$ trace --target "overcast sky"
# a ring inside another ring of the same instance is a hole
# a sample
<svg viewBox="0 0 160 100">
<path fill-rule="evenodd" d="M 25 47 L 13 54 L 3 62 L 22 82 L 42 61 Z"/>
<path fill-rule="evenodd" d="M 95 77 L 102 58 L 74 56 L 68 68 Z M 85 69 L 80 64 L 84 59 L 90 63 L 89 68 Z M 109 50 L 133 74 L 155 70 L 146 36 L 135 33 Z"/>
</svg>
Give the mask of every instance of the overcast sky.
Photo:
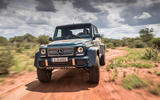
<svg viewBox="0 0 160 100">
<path fill-rule="evenodd" d="M 154 35 L 160 37 L 160 0 L 0 0 L 0 35 L 4 36 L 8 38 L 15 36 L 22 35 L 29 33 L 35 36 L 40 36 L 38 35 L 45 34 L 51 36 L 54 32 L 55 26 L 59 25 L 76 23 L 89 22 L 94 23 L 99 29 L 99 33 L 105 34 L 105 37 L 112 38 L 120 39 L 124 37 L 135 37 L 139 35 L 138 32 L 140 29 L 148 27 L 154 29 Z"/>
</svg>

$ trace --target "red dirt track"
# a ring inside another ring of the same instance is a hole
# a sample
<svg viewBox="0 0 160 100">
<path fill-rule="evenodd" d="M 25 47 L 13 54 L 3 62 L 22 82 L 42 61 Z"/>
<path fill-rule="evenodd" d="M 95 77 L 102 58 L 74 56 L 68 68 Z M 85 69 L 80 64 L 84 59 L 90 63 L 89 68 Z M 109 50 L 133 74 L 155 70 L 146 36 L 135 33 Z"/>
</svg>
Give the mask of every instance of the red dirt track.
<svg viewBox="0 0 160 100">
<path fill-rule="evenodd" d="M 110 76 L 108 72 L 106 70 L 105 66 L 101 67 L 100 76 L 100 81 L 98 85 L 87 83 L 88 77 L 87 73 L 83 70 L 71 69 L 73 70 L 57 70 L 53 72 L 52 81 L 49 83 L 41 84 L 37 79 L 36 72 L 26 73 L 21 76 L 13 77 L 15 78 L 11 78 L 5 79 L 9 81 L 14 81 L 14 84 L 5 83 L 0 85 L 0 100 L 158 100 L 158 98 L 144 91 L 143 93 L 140 92 L 135 90 L 131 91 L 123 89 L 124 88 L 119 85 L 118 85 L 113 82 L 109 81 Z M 109 60 L 113 59 L 114 57 L 123 56 L 127 54 L 127 51 L 121 50 L 114 50 L 110 49 L 106 54 L 106 58 L 107 62 L 108 65 Z"/>
</svg>

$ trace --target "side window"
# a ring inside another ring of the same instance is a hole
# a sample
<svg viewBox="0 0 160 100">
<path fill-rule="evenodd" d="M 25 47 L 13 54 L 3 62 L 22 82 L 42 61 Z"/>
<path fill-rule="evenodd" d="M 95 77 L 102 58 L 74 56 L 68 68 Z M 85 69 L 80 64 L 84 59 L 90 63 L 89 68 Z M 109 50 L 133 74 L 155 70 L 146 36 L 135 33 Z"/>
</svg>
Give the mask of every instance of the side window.
<svg viewBox="0 0 160 100">
<path fill-rule="evenodd" d="M 58 29 L 57 36 L 55 37 L 62 37 L 62 30 L 60 29 Z"/>
<path fill-rule="evenodd" d="M 99 33 L 97 27 L 95 27 L 96 33 Z"/>
<path fill-rule="evenodd" d="M 92 28 L 92 34 L 94 38 L 95 36 L 95 30 L 93 26 Z"/>
<path fill-rule="evenodd" d="M 94 33 L 97 34 L 98 32 L 98 31 L 97 27 L 94 27 Z"/>
</svg>

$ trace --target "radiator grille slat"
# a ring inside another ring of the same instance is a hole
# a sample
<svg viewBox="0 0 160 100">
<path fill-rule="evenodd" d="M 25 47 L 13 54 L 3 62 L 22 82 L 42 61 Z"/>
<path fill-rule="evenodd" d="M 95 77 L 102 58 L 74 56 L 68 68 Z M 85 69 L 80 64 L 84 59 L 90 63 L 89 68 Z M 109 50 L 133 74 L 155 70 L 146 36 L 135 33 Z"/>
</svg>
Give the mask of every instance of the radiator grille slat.
<svg viewBox="0 0 160 100">
<path fill-rule="evenodd" d="M 74 48 L 48 48 L 47 52 L 48 50 L 48 55 L 49 57 L 54 56 L 73 56 L 74 54 Z M 63 54 L 59 54 L 58 51 L 59 50 L 61 50 L 59 49 L 63 50 Z"/>
</svg>

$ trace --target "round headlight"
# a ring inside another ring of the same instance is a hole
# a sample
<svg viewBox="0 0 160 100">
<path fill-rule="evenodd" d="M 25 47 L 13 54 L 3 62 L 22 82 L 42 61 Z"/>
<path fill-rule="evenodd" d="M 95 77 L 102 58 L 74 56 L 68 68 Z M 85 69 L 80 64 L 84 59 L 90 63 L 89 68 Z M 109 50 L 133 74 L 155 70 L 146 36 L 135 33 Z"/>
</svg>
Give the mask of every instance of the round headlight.
<svg viewBox="0 0 160 100">
<path fill-rule="evenodd" d="M 46 54 L 46 49 L 41 49 L 41 54 Z"/>
<path fill-rule="evenodd" d="M 84 51 L 83 47 L 78 47 L 77 49 L 78 53 L 82 53 Z"/>
</svg>

